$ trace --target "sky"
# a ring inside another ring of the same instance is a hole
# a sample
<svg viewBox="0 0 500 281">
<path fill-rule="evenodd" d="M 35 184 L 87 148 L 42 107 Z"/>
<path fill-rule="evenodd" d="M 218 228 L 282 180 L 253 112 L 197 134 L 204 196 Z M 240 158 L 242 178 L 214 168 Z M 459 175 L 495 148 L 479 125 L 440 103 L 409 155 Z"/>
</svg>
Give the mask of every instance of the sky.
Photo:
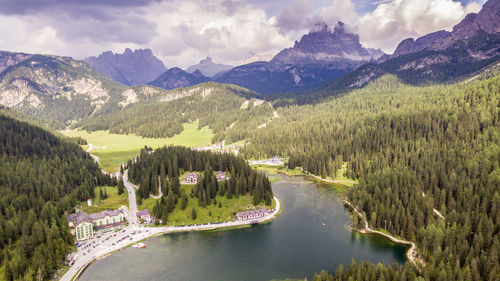
<svg viewBox="0 0 500 281">
<path fill-rule="evenodd" d="M 273 55 L 285 48 L 290 47 L 316 23 L 324 22 L 333 27 L 340 19 L 348 26 L 348 30 L 359 34 L 361 43 L 366 47 L 379 48 L 390 54 L 401 40 L 411 37 L 415 38 L 442 29 L 449 30 L 469 13 L 479 11 L 486 0 L 0 0 L 0 50 L 70 56 L 79 59 L 97 55 L 108 50 L 121 53 L 126 49 L 149 48 L 168 68 L 176 66 L 184 68 L 197 63 L 200 59 L 209 56 L 217 63 L 238 65 L 251 53 L 266 56 Z"/>
</svg>

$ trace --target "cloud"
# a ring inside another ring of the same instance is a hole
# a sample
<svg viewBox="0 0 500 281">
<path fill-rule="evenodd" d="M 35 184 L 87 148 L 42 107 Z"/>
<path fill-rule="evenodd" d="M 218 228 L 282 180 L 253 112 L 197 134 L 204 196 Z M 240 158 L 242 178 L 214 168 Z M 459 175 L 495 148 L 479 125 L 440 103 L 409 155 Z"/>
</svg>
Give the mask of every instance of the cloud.
<svg viewBox="0 0 500 281">
<path fill-rule="evenodd" d="M 376 1 L 372 2 L 378 5 L 373 11 L 360 15 L 356 12 L 354 3 L 350 0 L 333 0 L 330 6 L 322 8 L 321 15 L 326 23 L 332 26 L 339 20 L 353 26 L 360 37 L 361 42 L 366 46 L 380 48 L 387 52 L 392 52 L 400 41 L 409 37 L 418 37 L 436 31 L 444 29 L 449 30 L 469 13 L 479 11 L 481 7 L 478 3 L 472 2 L 464 6 L 461 2 L 450 0 L 406 0 Z"/>
<path fill-rule="evenodd" d="M 335 26 L 339 20 L 351 26 L 355 26 L 359 17 L 355 10 L 355 4 L 349 0 L 333 0 L 331 5 L 326 7 L 321 10 L 321 16 L 325 22 L 330 26 Z"/>
<path fill-rule="evenodd" d="M 439 30 L 449 30 L 469 13 L 479 11 L 481 7 L 477 4 L 472 2 L 464 6 L 459 2 L 451 0 L 395 0 L 389 3 L 379 5 L 375 10 L 360 17 L 358 23 L 360 38 L 372 47 L 376 46 L 382 48 L 387 51 L 392 51 L 402 39 L 410 37 L 418 37 Z"/>
<path fill-rule="evenodd" d="M 70 56 L 80 59 L 106 51 L 122 52 L 124 48 L 151 48 L 169 67 L 178 66 L 185 67 L 198 62 L 201 57 L 212 56 L 215 61 L 236 64 L 252 51 L 257 53 L 270 52 L 276 53 L 280 50 L 291 45 L 294 41 L 280 33 L 274 17 L 268 17 L 265 10 L 246 0 L 212 0 L 203 2 L 195 0 L 145 1 L 114 1 L 90 0 L 83 4 L 78 5 L 73 1 L 52 0 L 48 1 L 21 0 L 18 5 L 0 5 L 0 49 L 33 53 L 47 53 Z M 46 39 L 34 40 L 42 35 Z"/>
<path fill-rule="evenodd" d="M 283 33 L 287 33 L 287 32 L 299 30 L 306 28 L 305 24 L 306 24 L 309 14 L 314 10 L 308 1 L 309 0 L 295 0 L 291 5 L 283 9 L 277 20 L 277 25 Z"/>
<path fill-rule="evenodd" d="M 363 44 L 372 47 L 381 47 L 386 51 L 392 51 L 401 40 L 408 37 L 415 37 L 441 29 L 449 29 L 468 13 L 478 11 L 481 7 L 473 1 L 466 5 L 450 0 L 394 0 L 388 2 L 384 0 L 330 0 L 326 6 L 324 0 L 295 0 L 279 1 L 257 0 L 90 0 L 83 1 L 70 0 L 0 0 L 0 49 L 32 53 L 43 53 L 70 56 L 80 59 L 107 51 L 122 52 L 126 48 L 150 48 L 169 67 L 177 66 L 184 67 L 197 63 L 201 57 L 211 56 L 215 61 L 236 65 L 250 53 L 276 53 L 282 49 L 291 46 L 316 23 L 323 21 L 333 27 L 340 19 L 359 34 Z M 359 6 L 372 6 L 373 2 L 378 5 L 366 12 L 360 10 Z"/>
<path fill-rule="evenodd" d="M 80 2 L 76 0 L 0 0 L 0 14 L 9 15 L 22 15 L 35 14 L 46 9 L 51 9 L 55 7 L 67 7 L 98 6 L 102 8 L 113 7 L 133 7 L 148 6 L 151 2 L 159 0 L 87 0 Z"/>
<path fill-rule="evenodd" d="M 160 35 L 153 40 L 150 45 L 169 65 L 176 65 L 187 66 L 198 62 L 201 57 L 211 56 L 215 61 L 231 64 L 236 64 L 244 58 L 251 51 L 258 53 L 270 51 L 276 53 L 280 50 L 291 45 L 293 41 L 279 32 L 275 17 L 268 18 L 265 11 L 248 3 L 234 0 L 230 9 L 212 8 L 219 7 L 224 1 L 218 3 L 200 3 L 196 1 L 181 1 L 174 3 L 169 2 L 157 3 L 148 11 L 147 18 L 157 18 L 157 24 Z"/>
</svg>

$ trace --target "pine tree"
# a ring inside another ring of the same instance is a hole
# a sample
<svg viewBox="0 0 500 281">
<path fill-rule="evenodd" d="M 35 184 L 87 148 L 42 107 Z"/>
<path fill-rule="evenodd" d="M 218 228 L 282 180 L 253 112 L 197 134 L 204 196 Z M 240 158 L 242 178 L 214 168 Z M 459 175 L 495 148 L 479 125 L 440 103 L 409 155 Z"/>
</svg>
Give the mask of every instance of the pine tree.
<svg viewBox="0 0 500 281">
<path fill-rule="evenodd" d="M 197 214 L 195 209 L 193 206 L 191 216 L 192 220 L 196 220 L 197 216 Z"/>
<path fill-rule="evenodd" d="M 118 195 L 120 195 L 124 193 L 124 184 L 123 179 L 120 179 L 118 182 Z"/>
</svg>

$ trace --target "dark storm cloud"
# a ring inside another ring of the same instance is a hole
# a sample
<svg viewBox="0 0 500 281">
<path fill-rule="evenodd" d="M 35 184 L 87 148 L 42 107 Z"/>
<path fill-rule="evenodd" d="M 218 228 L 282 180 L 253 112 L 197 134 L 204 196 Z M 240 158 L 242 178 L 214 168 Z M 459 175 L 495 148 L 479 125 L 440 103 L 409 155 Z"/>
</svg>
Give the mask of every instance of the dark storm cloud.
<svg viewBox="0 0 500 281">
<path fill-rule="evenodd" d="M 66 13 L 60 10 L 57 17 L 47 16 L 41 16 L 40 20 L 56 29 L 60 38 L 66 41 L 72 41 L 87 40 L 97 42 L 127 42 L 141 44 L 146 44 L 152 40 L 152 38 L 158 34 L 156 23 L 147 20 L 138 13 L 120 10 L 109 10 L 105 13 L 99 12 L 88 14 L 81 14 L 75 18 L 74 13 Z"/>
<path fill-rule="evenodd" d="M 61 0 L 0 0 L 0 13 L 16 16 L 24 16 L 41 26 L 49 26 L 56 30 L 58 38 L 68 42 L 86 42 L 103 43 L 107 42 L 147 44 L 158 34 L 156 23 L 144 17 L 146 5 L 151 4 L 152 0 L 85 0 L 77 1 L 71 0 L 67 1 Z"/>
<path fill-rule="evenodd" d="M 146 6 L 153 2 L 161 2 L 161 0 L 0 0 L 0 14 L 10 15 L 14 14 L 21 15 L 26 15 L 40 12 L 44 10 L 60 6 L 70 7 L 71 6 L 79 6 L 83 7 L 88 6 L 113 7 L 135 7 Z"/>
</svg>

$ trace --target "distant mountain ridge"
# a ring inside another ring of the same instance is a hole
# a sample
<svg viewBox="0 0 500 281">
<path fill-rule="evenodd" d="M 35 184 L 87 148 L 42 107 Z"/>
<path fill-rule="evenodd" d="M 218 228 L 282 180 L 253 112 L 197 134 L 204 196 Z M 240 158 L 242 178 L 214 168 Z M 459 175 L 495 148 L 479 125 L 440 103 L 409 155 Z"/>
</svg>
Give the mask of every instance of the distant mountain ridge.
<svg viewBox="0 0 500 281">
<path fill-rule="evenodd" d="M 215 81 L 219 82 L 236 84 L 245 87 L 263 94 L 267 94 L 311 88 L 317 86 L 322 83 L 350 72 L 364 63 L 377 58 L 384 54 L 381 50 L 367 49 L 360 44 L 358 35 L 346 31 L 344 23 L 339 22 L 332 31 L 325 23 L 320 23 L 314 26 L 309 33 L 305 35 L 290 48 L 285 49 L 280 52 L 269 62 L 254 62 L 246 65 L 238 66 L 229 71 L 215 77 Z"/>
<path fill-rule="evenodd" d="M 53 128 L 62 129 L 91 116 L 119 111 L 132 104 L 151 99 L 165 91 L 156 87 L 145 85 L 129 87 L 114 80 L 97 71 L 85 62 L 66 57 L 8 52 L 1 51 L 0 56 L 0 95 L 0 107 L 12 109 Z"/>
<path fill-rule="evenodd" d="M 185 71 L 177 67 L 175 67 L 167 70 L 154 80 L 147 84 L 151 85 L 168 90 L 179 88 L 187 87 L 191 86 L 205 82 L 211 81 L 211 78 L 204 76 L 198 69 L 191 73 Z"/>
<path fill-rule="evenodd" d="M 218 73 L 225 71 L 227 71 L 233 68 L 234 67 L 230 65 L 218 64 L 213 62 L 211 57 L 205 57 L 207 58 L 200 60 L 199 64 L 193 65 L 191 66 L 186 69 L 187 72 L 192 73 L 197 70 L 199 70 L 204 76 L 208 77 L 212 77 Z"/>
<path fill-rule="evenodd" d="M 500 61 L 500 0 L 488 0 L 478 14 L 471 13 L 455 26 L 451 32 L 442 30 L 425 35 L 415 40 L 411 38 L 403 40 L 392 55 L 384 55 L 375 63 L 364 64 L 353 72 L 341 78 L 335 80 L 323 87 L 339 89 L 357 88 L 362 87 L 372 80 L 377 78 L 387 73 L 394 74 L 407 83 L 418 85 L 422 84 L 443 83 L 454 81 L 496 63 Z"/>
<path fill-rule="evenodd" d="M 150 49 L 138 49 L 133 51 L 127 47 L 123 54 L 115 53 L 108 51 L 103 53 L 97 57 L 90 57 L 83 60 L 100 72 L 110 77 L 116 81 L 126 85 L 136 85 L 145 84 L 153 80 L 167 70 L 162 61 L 155 57 Z"/>
<path fill-rule="evenodd" d="M 344 23 L 339 21 L 332 32 L 325 23 L 319 23 L 314 26 L 310 32 L 302 37 L 299 41 L 295 41 L 294 47 L 285 49 L 278 53 L 272 60 L 272 62 L 286 64 L 301 64 L 308 63 L 312 61 L 335 61 L 339 59 L 345 59 L 357 61 L 368 61 L 377 57 L 383 54 L 383 52 L 377 56 L 370 52 L 361 45 L 359 39 L 359 35 L 347 32 Z"/>
<path fill-rule="evenodd" d="M 488 34 L 496 34 L 500 33 L 500 0 L 490 0 L 484 4 L 483 8 L 477 13 L 469 13 L 461 22 L 454 26 L 452 31 L 450 32 L 442 30 L 428 34 L 417 39 L 409 38 L 404 40 L 398 45 L 393 54 L 386 58 L 392 58 L 407 54 L 424 50 L 433 50 L 435 51 L 444 50 L 451 47 L 456 42 L 460 40 L 467 40 L 475 36 L 478 32 L 482 31 Z"/>
</svg>

